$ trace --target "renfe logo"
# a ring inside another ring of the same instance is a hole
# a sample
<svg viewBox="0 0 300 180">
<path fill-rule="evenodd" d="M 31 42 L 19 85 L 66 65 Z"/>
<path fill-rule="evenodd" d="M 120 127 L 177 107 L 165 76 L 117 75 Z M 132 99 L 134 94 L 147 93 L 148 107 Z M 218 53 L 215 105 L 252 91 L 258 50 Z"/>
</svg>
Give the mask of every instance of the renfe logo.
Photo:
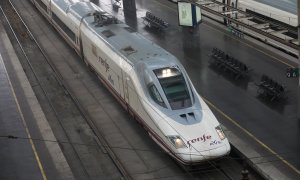
<svg viewBox="0 0 300 180">
<path fill-rule="evenodd" d="M 211 137 L 212 136 L 208 135 L 203 134 L 203 135 L 197 138 L 187 141 L 187 143 L 190 147 L 191 143 L 202 142 L 206 142 L 206 141 L 211 139 Z"/>
<path fill-rule="evenodd" d="M 220 141 L 214 140 L 210 142 L 211 147 L 213 145 L 217 145 L 223 143 Z"/>
</svg>

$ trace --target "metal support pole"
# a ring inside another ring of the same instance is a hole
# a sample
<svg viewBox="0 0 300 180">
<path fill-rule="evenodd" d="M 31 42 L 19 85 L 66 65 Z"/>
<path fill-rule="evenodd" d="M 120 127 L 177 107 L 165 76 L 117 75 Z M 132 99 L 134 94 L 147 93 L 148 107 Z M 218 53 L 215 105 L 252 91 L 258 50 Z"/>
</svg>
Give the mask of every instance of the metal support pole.
<svg viewBox="0 0 300 180">
<path fill-rule="evenodd" d="M 298 94 L 297 112 L 298 120 L 300 120 L 300 77 L 299 75 L 298 91 L 297 96 Z M 298 1 L 297 2 L 298 19 L 298 43 L 300 43 L 300 2 Z M 300 50 L 298 47 L 299 57 L 298 62 L 298 66 L 300 69 Z"/>
</svg>

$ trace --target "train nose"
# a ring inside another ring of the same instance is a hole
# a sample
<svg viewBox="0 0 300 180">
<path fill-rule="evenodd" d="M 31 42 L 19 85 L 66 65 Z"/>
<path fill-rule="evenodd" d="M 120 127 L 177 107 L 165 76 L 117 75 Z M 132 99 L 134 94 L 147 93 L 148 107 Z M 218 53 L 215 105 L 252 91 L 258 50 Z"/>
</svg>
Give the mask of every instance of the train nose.
<svg viewBox="0 0 300 180">
<path fill-rule="evenodd" d="M 187 148 L 185 153 L 180 153 L 181 158 L 184 162 L 188 162 L 184 164 L 189 164 L 198 163 L 214 159 L 224 156 L 229 154 L 231 148 L 229 143 L 224 143 L 224 145 L 213 149 L 211 149 L 204 151 L 197 151 L 196 149 L 192 148 Z"/>
</svg>

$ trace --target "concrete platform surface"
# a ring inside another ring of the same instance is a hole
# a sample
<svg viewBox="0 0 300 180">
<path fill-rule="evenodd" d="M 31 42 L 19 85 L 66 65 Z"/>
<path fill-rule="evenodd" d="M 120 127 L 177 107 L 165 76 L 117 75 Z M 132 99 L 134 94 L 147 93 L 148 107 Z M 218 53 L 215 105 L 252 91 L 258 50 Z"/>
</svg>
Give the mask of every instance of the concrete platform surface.
<svg viewBox="0 0 300 180">
<path fill-rule="evenodd" d="M 12 46 L 2 24 L 0 22 L 0 170 L 0 179 L 45 179 L 74 179 L 73 175 L 67 162 L 56 140 L 40 106 L 35 96 Z M 48 142 L 43 140 L 50 140 Z"/>
</svg>

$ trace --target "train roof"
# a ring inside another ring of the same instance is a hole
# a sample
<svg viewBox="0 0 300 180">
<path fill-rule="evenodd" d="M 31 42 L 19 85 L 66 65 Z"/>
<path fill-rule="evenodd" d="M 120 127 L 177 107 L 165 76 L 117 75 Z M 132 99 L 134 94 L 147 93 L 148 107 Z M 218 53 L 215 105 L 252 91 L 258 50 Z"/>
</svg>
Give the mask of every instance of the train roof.
<svg viewBox="0 0 300 180">
<path fill-rule="evenodd" d="M 130 64 L 134 66 L 139 63 L 143 62 L 151 66 L 160 68 L 163 66 L 170 66 L 178 64 L 176 58 L 168 52 L 154 43 L 144 37 L 125 24 L 121 22 L 117 23 L 118 24 L 113 23 L 101 26 L 96 23 L 93 16 L 86 17 L 87 15 L 95 12 L 99 12 L 106 16 L 110 16 L 109 14 L 103 11 L 97 6 L 92 3 L 88 2 L 81 2 L 75 4 L 71 6 L 69 12 L 73 14 L 79 21 L 84 17 L 85 17 L 83 21 L 89 29 L 90 29 L 94 32 L 107 43 L 117 52 L 127 59 L 126 60 L 130 62 Z"/>
</svg>

